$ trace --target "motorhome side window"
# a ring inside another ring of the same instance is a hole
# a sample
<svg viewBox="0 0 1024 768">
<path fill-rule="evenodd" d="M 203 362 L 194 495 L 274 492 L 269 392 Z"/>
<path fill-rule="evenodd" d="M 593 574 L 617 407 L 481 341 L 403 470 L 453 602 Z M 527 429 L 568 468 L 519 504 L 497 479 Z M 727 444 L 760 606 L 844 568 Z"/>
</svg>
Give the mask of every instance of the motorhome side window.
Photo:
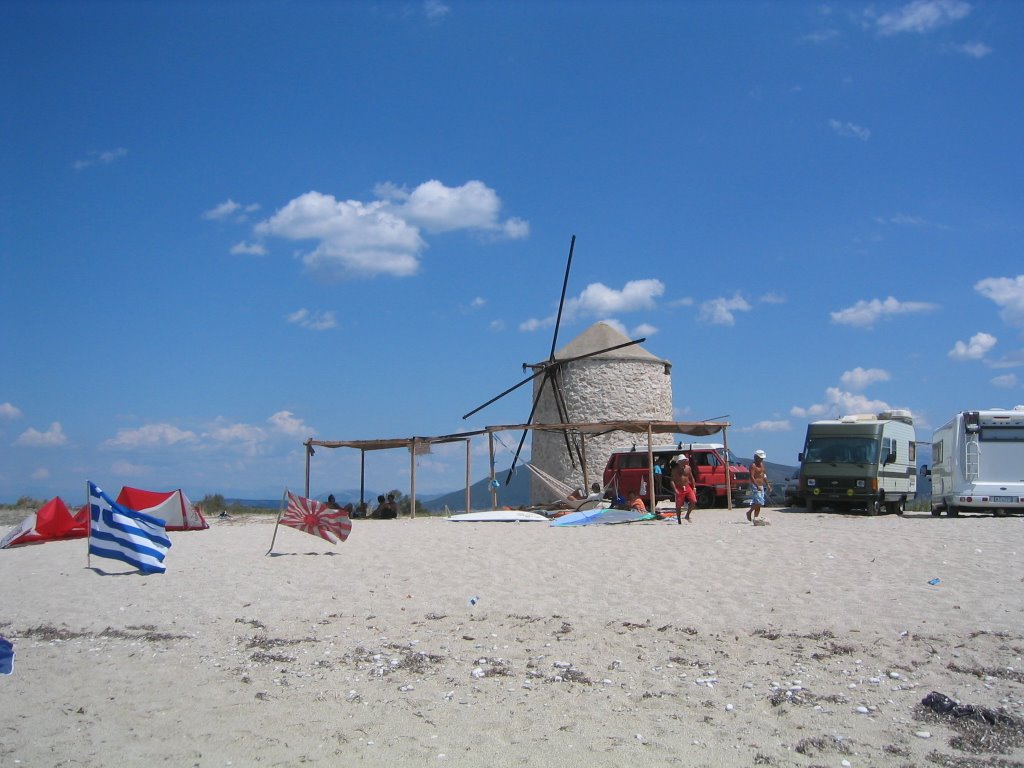
<svg viewBox="0 0 1024 768">
<path fill-rule="evenodd" d="M 909 463 L 916 466 L 916 444 L 914 441 L 910 441 L 908 446 L 909 458 Z"/>
<path fill-rule="evenodd" d="M 943 460 L 943 442 L 937 442 L 932 444 L 932 458 L 933 464 L 940 464 Z"/>
<path fill-rule="evenodd" d="M 1012 426 L 989 426 L 991 427 L 981 427 L 979 436 L 980 442 L 1024 442 L 1024 427 Z"/>
</svg>

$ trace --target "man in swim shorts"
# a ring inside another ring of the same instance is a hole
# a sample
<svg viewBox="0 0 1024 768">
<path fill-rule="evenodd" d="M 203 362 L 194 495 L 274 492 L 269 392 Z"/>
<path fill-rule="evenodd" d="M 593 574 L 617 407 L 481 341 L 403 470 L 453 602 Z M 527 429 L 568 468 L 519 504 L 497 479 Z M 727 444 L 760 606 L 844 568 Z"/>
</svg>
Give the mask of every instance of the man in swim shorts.
<svg viewBox="0 0 1024 768">
<path fill-rule="evenodd" d="M 764 462 L 766 455 L 763 450 L 756 450 L 754 456 L 754 464 L 750 467 L 751 489 L 751 505 L 746 514 L 747 519 L 752 522 L 758 518 L 761 508 L 766 502 L 766 495 L 772 488 L 768 481 Z"/>
<path fill-rule="evenodd" d="M 691 511 L 696 503 L 695 480 L 686 455 L 679 454 L 671 464 L 671 477 L 675 492 L 675 507 L 677 523 L 681 525 L 682 520 L 681 511 L 682 505 L 686 504 L 686 512 L 685 519 L 689 522 Z"/>
</svg>

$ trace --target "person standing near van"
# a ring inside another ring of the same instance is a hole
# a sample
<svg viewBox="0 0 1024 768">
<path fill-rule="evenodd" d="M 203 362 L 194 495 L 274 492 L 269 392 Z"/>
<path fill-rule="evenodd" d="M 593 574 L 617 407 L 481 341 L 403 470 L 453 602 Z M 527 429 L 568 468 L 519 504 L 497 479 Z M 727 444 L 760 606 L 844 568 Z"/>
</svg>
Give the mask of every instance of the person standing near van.
<svg viewBox="0 0 1024 768">
<path fill-rule="evenodd" d="M 746 514 L 748 521 L 754 522 L 759 516 L 761 508 L 765 503 L 767 494 L 772 488 L 768 481 L 764 462 L 766 455 L 764 451 L 759 449 L 754 452 L 754 462 L 750 468 L 751 490 L 751 505 Z"/>
<path fill-rule="evenodd" d="M 677 524 L 681 524 L 683 518 L 681 512 L 683 504 L 687 505 L 685 519 L 689 522 L 691 512 L 696 501 L 695 482 L 693 472 L 685 455 L 679 455 L 671 464 L 671 477 L 675 492 L 675 507 Z"/>
</svg>

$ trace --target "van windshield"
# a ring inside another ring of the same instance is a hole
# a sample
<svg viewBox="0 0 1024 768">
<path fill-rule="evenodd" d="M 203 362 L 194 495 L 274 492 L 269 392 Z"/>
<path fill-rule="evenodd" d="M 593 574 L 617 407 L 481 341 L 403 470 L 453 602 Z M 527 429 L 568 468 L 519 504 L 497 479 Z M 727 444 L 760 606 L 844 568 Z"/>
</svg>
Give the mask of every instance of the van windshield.
<svg viewBox="0 0 1024 768">
<path fill-rule="evenodd" d="M 877 462 L 878 448 L 877 441 L 869 437 L 810 437 L 807 441 L 804 457 L 804 463 L 847 463 L 860 464 Z"/>
</svg>

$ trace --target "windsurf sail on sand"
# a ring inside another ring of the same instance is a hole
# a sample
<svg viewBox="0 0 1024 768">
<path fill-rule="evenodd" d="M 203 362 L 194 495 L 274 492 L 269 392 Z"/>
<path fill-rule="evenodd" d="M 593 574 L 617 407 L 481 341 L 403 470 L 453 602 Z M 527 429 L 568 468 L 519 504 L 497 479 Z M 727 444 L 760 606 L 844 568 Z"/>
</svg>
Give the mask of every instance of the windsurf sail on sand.
<svg viewBox="0 0 1024 768">
<path fill-rule="evenodd" d="M 637 512 L 632 510 L 609 508 L 601 508 L 581 511 L 567 514 L 552 520 L 550 525 L 560 527 L 567 526 L 600 525 L 615 524 L 637 522 L 654 519 L 652 515 Z"/>
</svg>

